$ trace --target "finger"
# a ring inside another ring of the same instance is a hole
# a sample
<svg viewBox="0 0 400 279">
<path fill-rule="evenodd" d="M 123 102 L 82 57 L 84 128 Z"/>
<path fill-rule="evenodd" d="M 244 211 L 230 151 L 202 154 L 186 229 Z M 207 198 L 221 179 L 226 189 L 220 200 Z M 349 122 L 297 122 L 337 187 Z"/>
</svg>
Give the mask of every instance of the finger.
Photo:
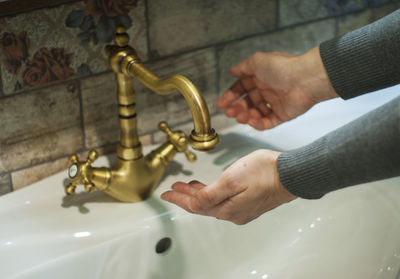
<svg viewBox="0 0 400 279">
<path fill-rule="evenodd" d="M 178 191 L 167 191 L 163 193 L 162 192 L 161 198 L 164 200 L 174 204 L 180 207 L 190 213 L 193 213 L 201 215 L 212 216 L 216 217 L 218 213 L 220 210 L 220 206 L 215 206 L 217 207 L 210 208 L 206 210 L 201 209 L 198 207 L 192 205 L 197 203 L 197 202 L 193 200 L 196 199 L 192 196 Z"/>
<path fill-rule="evenodd" d="M 251 108 L 249 111 L 249 119 L 254 118 L 259 118 L 263 117 L 263 115 L 261 111 L 257 108 Z"/>
<path fill-rule="evenodd" d="M 161 194 L 161 199 L 173 203 L 189 212 L 193 213 L 192 207 L 191 209 L 189 205 L 190 204 L 193 197 L 184 193 L 172 190 L 173 191 L 167 191 Z"/>
<path fill-rule="evenodd" d="M 244 94 L 246 93 L 243 89 L 243 91 L 236 90 L 236 91 L 231 88 L 224 93 L 223 93 L 219 99 L 217 104 L 220 109 L 224 109 L 228 107 L 236 101 Z"/>
<path fill-rule="evenodd" d="M 225 109 L 236 101 L 243 95 L 252 90 L 255 86 L 254 78 L 250 77 L 249 78 L 245 78 L 237 80 L 219 99 L 218 102 L 218 107 L 221 109 Z"/>
<path fill-rule="evenodd" d="M 251 67 L 250 62 L 250 58 L 249 58 L 240 62 L 236 65 L 231 68 L 229 72 L 232 76 L 239 78 L 242 78 L 252 76 L 254 73 L 253 69 Z"/>
<path fill-rule="evenodd" d="M 202 184 L 198 182 L 189 182 L 189 184 L 182 182 L 177 182 L 172 185 L 172 189 L 179 192 L 189 195 L 194 196 L 198 191 L 204 187 L 204 184 Z"/>
<path fill-rule="evenodd" d="M 264 103 L 259 103 L 257 107 L 258 111 L 260 111 L 263 116 L 266 116 L 272 112 L 272 110 L 270 104 L 267 102 L 262 102 Z"/>
<path fill-rule="evenodd" d="M 260 103 L 265 103 L 264 99 L 263 98 L 258 89 L 254 88 L 256 89 L 251 90 L 248 95 L 251 102 L 252 102 L 253 106 L 257 107 Z"/>
<path fill-rule="evenodd" d="M 246 92 L 249 92 L 256 87 L 256 84 L 253 76 L 249 77 L 245 77 L 240 79 L 239 80 L 243 88 Z"/>
<path fill-rule="evenodd" d="M 234 186 L 225 181 L 220 181 L 220 180 L 216 182 L 207 186 L 200 190 L 196 193 L 195 198 L 190 201 L 191 203 L 190 207 L 196 212 L 202 212 L 208 215 L 210 213 L 206 210 L 210 210 L 231 197 L 243 192 L 246 188 L 242 185 L 238 186 Z"/>
<path fill-rule="evenodd" d="M 254 128 L 258 130 L 264 130 L 273 128 L 283 122 L 273 114 L 275 113 L 271 113 L 267 115 L 267 116 L 259 118 L 253 118 L 249 119 L 248 124 Z"/>
<path fill-rule="evenodd" d="M 204 188 L 206 186 L 205 184 L 200 182 L 196 180 L 193 180 L 188 183 L 189 184 L 193 187 L 194 187 L 199 190 L 200 189 Z"/>
<path fill-rule="evenodd" d="M 243 112 L 239 113 L 236 117 L 236 121 L 239 123 L 243 124 L 247 124 L 250 118 L 250 116 L 248 112 Z"/>
<path fill-rule="evenodd" d="M 276 125 L 289 120 L 291 119 L 288 115 L 286 111 L 287 106 L 285 99 L 281 95 L 274 92 L 270 90 L 260 90 L 261 95 L 262 95 L 264 100 L 268 100 L 267 104 L 269 104 L 269 109 L 273 112 L 272 116 L 273 116 L 277 119 L 273 119 L 276 123 Z"/>
<path fill-rule="evenodd" d="M 226 109 L 225 114 L 229 117 L 235 117 L 240 113 L 248 111 L 249 107 L 252 106 L 250 99 L 246 96 L 245 98 L 241 99 Z"/>
</svg>

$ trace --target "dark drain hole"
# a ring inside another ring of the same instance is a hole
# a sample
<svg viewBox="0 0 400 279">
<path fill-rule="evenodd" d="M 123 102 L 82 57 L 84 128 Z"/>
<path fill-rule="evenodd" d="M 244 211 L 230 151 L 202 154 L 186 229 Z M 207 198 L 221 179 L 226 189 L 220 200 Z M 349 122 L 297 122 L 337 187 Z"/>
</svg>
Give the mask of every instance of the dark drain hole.
<svg viewBox="0 0 400 279">
<path fill-rule="evenodd" d="M 171 238 L 167 237 L 163 238 L 157 242 L 155 249 L 157 254 L 165 253 L 171 246 L 172 242 Z"/>
</svg>

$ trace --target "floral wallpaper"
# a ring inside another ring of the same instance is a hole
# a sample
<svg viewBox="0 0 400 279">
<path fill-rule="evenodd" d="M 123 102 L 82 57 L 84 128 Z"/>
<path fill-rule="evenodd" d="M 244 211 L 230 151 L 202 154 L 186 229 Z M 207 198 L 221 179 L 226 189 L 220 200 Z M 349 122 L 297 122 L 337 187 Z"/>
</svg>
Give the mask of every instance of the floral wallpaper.
<svg viewBox="0 0 400 279">
<path fill-rule="evenodd" d="M 81 41 L 81 45 L 86 45 L 91 41 L 96 45 L 100 39 L 101 42 L 110 42 L 117 26 L 121 25 L 128 29 L 132 26 L 132 19 L 128 14 L 130 10 L 136 7 L 138 0 L 116 0 L 112 1 L 102 0 L 87 0 L 84 9 L 76 9 L 71 11 L 66 18 L 65 23 L 67 27 L 75 28 L 79 28 L 80 32 L 77 36 Z"/>
<path fill-rule="evenodd" d="M 66 53 L 65 48 L 53 48 L 49 49 L 44 47 L 40 49 L 31 55 L 29 52 L 29 38 L 26 31 L 17 34 L 4 32 L 0 41 L 0 45 L 4 53 L 5 57 L 2 62 L 5 69 L 13 75 L 19 77 L 15 84 L 14 91 L 29 87 L 36 87 L 53 82 L 67 79 L 67 78 L 75 76 L 75 71 L 70 67 L 73 57 L 73 53 Z"/>
<path fill-rule="evenodd" d="M 0 25 L 5 32 L 0 32 L 0 69 L 2 76 L 3 94 L 8 95 L 20 90 L 38 87 L 79 76 L 83 76 L 107 70 L 107 61 L 103 49 L 104 45 L 111 42 L 117 26 L 122 25 L 128 29 L 132 43 L 137 49 L 142 58 L 147 59 L 147 49 L 145 32 L 144 7 L 143 1 L 135 0 L 86 0 L 49 9 L 44 9 L 16 16 L 0 18 Z"/>
<path fill-rule="evenodd" d="M 3 61 L 4 66 L 6 70 L 13 74 L 17 74 L 21 66 L 22 62 L 26 60 L 28 56 L 29 40 L 27 36 L 27 32 L 24 31 L 20 33 L 19 32 L 18 36 L 13 33 L 6 33 L 8 32 L 3 33 L 3 37 L 0 41 L 1 43 L 1 47 L 4 52 L 6 57 Z"/>
</svg>

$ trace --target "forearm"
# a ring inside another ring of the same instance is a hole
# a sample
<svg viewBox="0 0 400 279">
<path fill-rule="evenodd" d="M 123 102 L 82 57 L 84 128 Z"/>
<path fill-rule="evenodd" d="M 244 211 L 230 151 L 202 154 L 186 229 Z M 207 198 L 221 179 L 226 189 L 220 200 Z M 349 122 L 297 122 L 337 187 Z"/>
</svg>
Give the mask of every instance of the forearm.
<svg viewBox="0 0 400 279">
<path fill-rule="evenodd" d="M 400 97 L 397 98 L 385 105 L 332 132 L 312 143 L 304 147 L 290 151 L 284 152 L 278 157 L 278 169 L 281 182 L 288 191 L 297 196 L 304 198 L 319 198 L 329 192 L 349 186 L 392 177 L 400 175 Z"/>
<path fill-rule="evenodd" d="M 353 97 L 397 84 L 400 80 L 400 9 L 384 18 L 364 27 L 349 33 L 341 37 L 325 42 L 320 45 L 320 54 L 324 65 L 334 89 L 344 99 L 348 99 Z"/>
</svg>

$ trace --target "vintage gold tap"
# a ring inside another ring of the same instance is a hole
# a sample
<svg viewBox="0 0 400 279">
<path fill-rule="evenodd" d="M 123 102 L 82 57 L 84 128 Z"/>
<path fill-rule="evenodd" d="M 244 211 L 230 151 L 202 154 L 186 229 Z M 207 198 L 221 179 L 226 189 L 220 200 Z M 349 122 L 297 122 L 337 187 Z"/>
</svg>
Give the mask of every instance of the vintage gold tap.
<svg viewBox="0 0 400 279">
<path fill-rule="evenodd" d="M 92 162 L 97 159 L 98 155 L 97 151 L 90 151 L 87 160 L 82 162 L 78 161 L 77 155 L 72 155 L 70 159 L 71 165 L 68 172 L 71 182 L 65 189 L 67 194 L 74 194 L 78 184 L 84 184 L 86 192 L 91 192 L 96 189 L 100 190 L 121 201 L 128 202 L 137 202 L 148 198 L 157 186 L 164 172 L 166 166 L 170 163 L 177 152 L 184 152 L 188 160 L 192 162 L 196 159 L 195 155 L 188 150 L 188 143 L 196 150 L 206 151 L 211 149 L 219 142 L 219 137 L 211 127 L 209 114 L 207 106 L 197 87 L 188 79 L 181 75 L 174 75 L 165 79 L 161 79 L 144 67 L 133 48 L 128 45 L 129 38 L 123 27 L 118 27 L 115 39 L 116 45 L 107 46 L 106 50 L 111 67 L 116 74 L 117 82 L 118 107 L 120 128 L 120 141 L 117 147 L 117 153 L 118 157 L 115 166 L 108 168 L 91 167 Z M 139 80 L 147 87 L 161 95 L 167 95 L 177 90 L 181 93 L 189 105 L 193 118 L 194 128 L 189 137 L 180 131 L 171 132 L 166 122 L 159 123 L 159 129 L 167 134 L 167 141 L 144 157 L 142 153 L 142 147 L 137 134 L 136 107 L 132 85 L 132 78 Z"/>
</svg>

